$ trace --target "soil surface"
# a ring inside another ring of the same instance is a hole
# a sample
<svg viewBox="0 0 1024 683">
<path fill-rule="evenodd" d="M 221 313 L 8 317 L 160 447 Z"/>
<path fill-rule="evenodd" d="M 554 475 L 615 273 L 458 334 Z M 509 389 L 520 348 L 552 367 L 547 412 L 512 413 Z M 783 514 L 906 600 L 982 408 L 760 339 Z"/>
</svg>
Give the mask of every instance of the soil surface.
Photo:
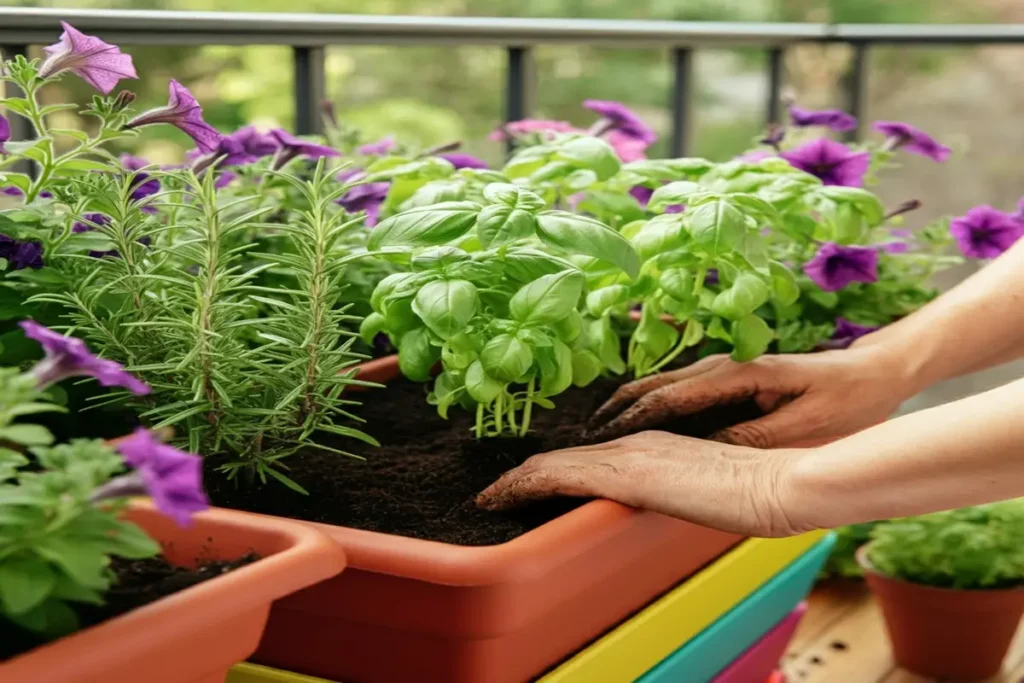
<svg viewBox="0 0 1024 683">
<path fill-rule="evenodd" d="M 81 603 L 70 603 L 78 617 L 80 630 L 124 614 L 175 593 L 256 561 L 260 557 L 251 553 L 232 561 L 205 561 L 195 568 L 188 568 L 172 565 L 161 557 L 138 560 L 112 558 L 111 569 L 118 579 L 106 594 L 104 605 L 92 605 Z M 42 645 L 45 641 L 0 617 L 0 661 L 10 658 Z"/>
<path fill-rule="evenodd" d="M 443 420 L 426 400 L 427 386 L 402 379 L 389 384 L 386 390 L 373 390 L 357 395 L 364 405 L 352 410 L 367 421 L 361 428 L 378 439 L 383 446 L 375 448 L 348 440 L 320 436 L 322 443 L 365 456 L 365 461 L 321 451 L 298 453 L 288 458 L 289 475 L 310 493 L 306 497 L 281 485 L 237 486 L 212 469 L 217 465 L 208 458 L 207 491 L 214 505 L 475 547 L 506 542 L 584 503 L 581 499 L 563 499 L 539 503 L 520 510 L 499 513 L 480 510 L 473 503 L 475 496 L 504 473 L 535 454 L 588 443 L 583 430 L 592 414 L 625 380 L 604 378 L 583 389 L 573 388 L 553 399 L 556 410 L 535 409 L 530 434 L 522 438 L 476 439 L 472 433 L 473 417 L 457 405 L 449 411 L 449 420 Z M 668 431 L 702 438 L 726 426 L 761 415 L 754 403 L 707 411 L 662 427 Z"/>
</svg>

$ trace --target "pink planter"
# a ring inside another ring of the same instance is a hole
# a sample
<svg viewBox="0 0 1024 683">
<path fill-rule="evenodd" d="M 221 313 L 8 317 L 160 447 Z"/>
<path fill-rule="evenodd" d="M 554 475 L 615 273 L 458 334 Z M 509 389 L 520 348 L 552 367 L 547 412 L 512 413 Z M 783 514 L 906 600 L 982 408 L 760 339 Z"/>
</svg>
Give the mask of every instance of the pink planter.
<svg viewBox="0 0 1024 683">
<path fill-rule="evenodd" d="M 807 603 L 803 602 L 778 624 L 723 671 L 713 679 L 713 683 L 748 683 L 769 680 L 783 655 L 800 621 L 807 609 Z"/>
</svg>

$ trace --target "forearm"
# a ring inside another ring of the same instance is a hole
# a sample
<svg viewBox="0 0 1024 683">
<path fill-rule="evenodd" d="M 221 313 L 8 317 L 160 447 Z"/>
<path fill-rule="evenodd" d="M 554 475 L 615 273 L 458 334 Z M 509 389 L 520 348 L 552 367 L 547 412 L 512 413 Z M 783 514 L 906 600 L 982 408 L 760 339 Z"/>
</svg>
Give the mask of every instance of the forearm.
<svg viewBox="0 0 1024 683">
<path fill-rule="evenodd" d="M 842 525 L 919 514 L 1024 496 L 1024 379 L 983 394 L 901 417 L 814 450 L 798 451 L 785 481 L 785 504 L 797 527 L 831 528 Z"/>
<path fill-rule="evenodd" d="M 855 346 L 881 347 L 899 361 L 898 366 L 911 390 L 915 392 L 941 381 L 1008 362 L 1024 355 L 1024 239 L 1005 253 L 953 289 L 913 314 L 880 331 L 864 337 Z"/>
</svg>

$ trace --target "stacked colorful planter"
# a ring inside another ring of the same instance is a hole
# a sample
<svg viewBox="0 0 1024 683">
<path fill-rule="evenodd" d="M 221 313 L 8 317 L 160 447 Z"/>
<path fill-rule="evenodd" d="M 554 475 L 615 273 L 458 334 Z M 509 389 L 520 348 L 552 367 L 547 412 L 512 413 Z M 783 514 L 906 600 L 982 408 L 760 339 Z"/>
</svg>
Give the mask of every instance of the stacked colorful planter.
<svg viewBox="0 0 1024 683">
<path fill-rule="evenodd" d="M 643 683 L 746 683 L 766 680 L 775 668 L 804 611 L 803 601 L 834 542 L 833 535 L 820 532 L 784 539 L 749 539 L 541 678 L 540 683 L 622 683 L 634 680 Z M 236 666 L 227 683 L 330 683 L 319 679 L 249 664 Z M 339 644 L 338 656 L 344 657 L 344 644 Z"/>
</svg>

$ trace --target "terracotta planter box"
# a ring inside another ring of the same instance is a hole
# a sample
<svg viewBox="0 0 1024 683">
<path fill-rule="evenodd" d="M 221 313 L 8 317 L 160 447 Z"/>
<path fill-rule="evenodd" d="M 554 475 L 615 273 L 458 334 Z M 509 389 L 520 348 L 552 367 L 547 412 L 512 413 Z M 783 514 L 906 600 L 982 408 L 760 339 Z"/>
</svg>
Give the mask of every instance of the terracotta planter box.
<svg viewBox="0 0 1024 683">
<path fill-rule="evenodd" d="M 1024 613 L 1024 588 L 993 590 L 957 590 L 937 588 L 908 582 L 885 575 L 873 568 L 867 556 L 870 544 L 859 549 L 856 557 L 864 570 L 866 582 L 880 603 L 896 662 L 900 666 L 920 675 L 954 681 L 976 681 L 995 676 L 999 671 Z"/>
<path fill-rule="evenodd" d="M 465 547 L 335 526 L 313 524 L 345 548 L 349 565 L 344 574 L 278 601 L 274 606 L 264 637 L 252 661 L 276 668 L 351 683 L 517 683 L 534 678 L 742 540 L 738 537 L 605 501 L 593 501 L 509 542 L 495 546 Z M 395 358 L 367 363 L 358 377 L 384 383 L 399 375 Z"/>
<path fill-rule="evenodd" d="M 0 680 L 23 683 L 223 683 L 230 667 L 246 658 L 256 649 L 273 600 L 337 574 L 345 565 L 344 551 L 321 534 L 300 523 L 216 508 L 196 516 L 194 525 L 184 530 L 146 504 L 134 506 L 128 515 L 162 544 L 168 561 L 189 566 L 200 560 L 231 560 L 253 551 L 262 556 L 260 560 L 34 650 L 0 664 Z"/>
</svg>

